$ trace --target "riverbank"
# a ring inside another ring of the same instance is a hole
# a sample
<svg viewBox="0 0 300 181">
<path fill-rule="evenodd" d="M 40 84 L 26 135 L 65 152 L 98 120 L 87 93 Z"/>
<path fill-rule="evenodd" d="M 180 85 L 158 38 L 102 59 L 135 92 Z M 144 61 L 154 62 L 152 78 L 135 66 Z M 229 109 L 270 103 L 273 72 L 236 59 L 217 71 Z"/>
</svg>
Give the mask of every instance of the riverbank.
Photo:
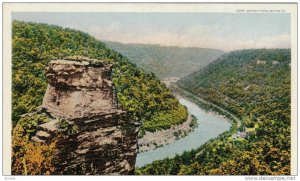
<svg viewBox="0 0 300 181">
<path fill-rule="evenodd" d="M 187 119 L 184 123 L 177 125 L 172 126 L 170 129 L 157 131 L 152 133 L 153 132 L 145 132 L 144 136 L 138 140 L 139 149 L 139 153 L 150 151 L 154 150 L 163 146 L 166 145 L 170 144 L 179 139 L 183 138 L 189 134 L 191 132 L 198 126 L 196 118 L 189 114 Z"/>
<path fill-rule="evenodd" d="M 162 147 L 152 150 L 145 152 L 138 153 L 136 161 L 136 167 L 142 167 L 156 160 L 160 160 L 166 158 L 171 158 L 184 153 L 185 151 L 189 151 L 200 147 L 209 141 L 218 137 L 225 132 L 229 131 L 231 127 L 231 124 L 221 116 L 217 115 L 200 108 L 198 105 L 182 97 L 183 98 L 179 98 L 179 102 L 183 105 L 186 106 L 190 114 L 194 115 L 197 119 L 198 125 L 195 129 L 186 136 L 171 143 Z"/>
<path fill-rule="evenodd" d="M 177 99 L 181 97 L 190 100 L 196 104 L 200 107 L 208 112 L 210 112 L 215 115 L 227 118 L 227 119 L 232 125 L 236 129 L 241 127 L 242 125 L 242 121 L 236 116 L 232 113 L 224 109 L 213 103 L 207 101 L 187 91 L 180 88 L 176 85 L 175 84 L 171 84 L 168 88 L 172 89 L 177 98 Z"/>
<path fill-rule="evenodd" d="M 242 125 L 241 121 L 238 117 L 226 110 L 212 103 L 206 101 L 196 96 L 185 90 L 181 89 L 177 87 L 172 87 L 173 92 L 179 100 L 181 104 L 186 106 L 190 114 L 194 114 L 197 119 L 198 127 L 196 128 L 184 138 L 177 140 L 172 143 L 157 149 L 139 153 L 137 156 L 136 167 L 142 167 L 156 160 L 161 160 L 165 158 L 171 158 L 178 154 L 182 154 L 186 151 L 191 151 L 192 149 L 203 150 L 198 153 L 201 154 L 205 149 L 205 145 L 209 144 L 215 140 L 221 137 L 230 137 L 237 132 Z"/>
<path fill-rule="evenodd" d="M 187 121 L 179 125 L 173 126 L 169 129 L 165 130 L 157 131 L 153 133 L 147 131 L 144 136 L 138 140 L 139 149 L 138 152 L 140 153 L 150 151 L 152 151 L 156 149 L 172 143 L 175 141 L 185 137 L 194 130 L 196 126 L 198 126 L 197 120 L 192 121 L 190 113 L 189 114 Z M 241 127 L 241 120 L 234 115 L 228 111 L 212 103 L 206 101 L 180 88 L 173 84 L 168 86 L 174 91 L 174 96 L 178 99 L 186 99 L 190 100 L 206 111 L 207 115 L 218 117 L 226 121 L 232 125 L 233 132 L 237 132 L 237 129 Z"/>
</svg>

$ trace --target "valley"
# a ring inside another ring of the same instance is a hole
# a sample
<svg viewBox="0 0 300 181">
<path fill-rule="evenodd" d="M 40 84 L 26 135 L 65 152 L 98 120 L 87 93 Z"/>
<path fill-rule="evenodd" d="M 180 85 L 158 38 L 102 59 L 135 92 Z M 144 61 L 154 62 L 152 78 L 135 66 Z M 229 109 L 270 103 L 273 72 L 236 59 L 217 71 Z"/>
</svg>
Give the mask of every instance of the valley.
<svg viewBox="0 0 300 181">
<path fill-rule="evenodd" d="M 291 164 L 291 49 L 244 49 L 227 52 L 218 49 L 190 48 L 144 44 L 124 44 L 116 42 L 100 41 L 86 33 L 68 28 L 44 24 L 13 21 L 12 40 L 12 169 L 13 175 L 68 174 L 125 174 L 148 175 L 290 175 Z M 55 136 L 43 128 L 50 123 L 59 123 Z M 57 161 L 57 158 L 64 159 L 67 154 L 70 164 Z M 75 150 L 71 153 L 65 145 Z M 43 141 L 45 136 L 52 139 Z M 80 165 L 84 162 L 84 170 Z"/>
<path fill-rule="evenodd" d="M 129 58 L 130 61 L 135 64 L 149 73 L 154 73 L 158 78 L 162 79 L 175 77 L 175 79 L 181 78 L 206 66 L 224 53 L 222 50 L 204 48 L 186 47 L 166 46 L 146 44 L 126 44 L 115 42 L 104 42 L 108 47 L 120 53 Z"/>
<path fill-rule="evenodd" d="M 200 107 L 206 110 L 213 110 L 219 112 L 234 121 L 230 129 L 218 136 L 218 138 L 211 140 L 194 150 L 189 151 L 177 156 L 156 161 L 138 169 L 137 174 L 143 174 L 159 175 L 163 174 L 170 175 L 176 174 L 183 175 L 249 175 L 264 174 L 269 175 L 284 174 L 288 175 L 290 170 L 290 101 L 290 49 L 251 49 L 249 50 L 240 50 L 231 52 L 220 57 L 206 67 L 180 80 L 176 83 L 181 93 L 185 93 L 191 99 L 197 102 Z M 217 111 L 213 105 L 221 107 L 220 111 Z M 257 60 L 264 61 L 262 65 Z"/>
</svg>

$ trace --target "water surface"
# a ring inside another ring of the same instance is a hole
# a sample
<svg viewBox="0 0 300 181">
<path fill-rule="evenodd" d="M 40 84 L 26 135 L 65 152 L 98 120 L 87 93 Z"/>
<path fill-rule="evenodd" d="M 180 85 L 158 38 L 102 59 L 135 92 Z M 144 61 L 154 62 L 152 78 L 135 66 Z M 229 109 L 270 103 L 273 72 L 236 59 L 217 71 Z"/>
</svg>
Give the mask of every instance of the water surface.
<svg viewBox="0 0 300 181">
<path fill-rule="evenodd" d="M 162 147 L 155 150 L 137 154 L 136 166 L 141 167 L 156 160 L 167 158 L 167 157 L 172 158 L 177 154 L 181 154 L 185 151 L 188 151 L 199 147 L 212 138 L 216 137 L 220 134 L 230 129 L 231 124 L 224 118 L 220 116 L 214 114 L 208 113 L 204 110 L 199 107 L 195 104 L 189 101 L 184 98 L 180 97 L 179 101 L 182 105 L 186 106 L 189 112 L 196 117 L 199 125 L 194 131 L 190 133 L 185 137 L 170 144 Z"/>
</svg>

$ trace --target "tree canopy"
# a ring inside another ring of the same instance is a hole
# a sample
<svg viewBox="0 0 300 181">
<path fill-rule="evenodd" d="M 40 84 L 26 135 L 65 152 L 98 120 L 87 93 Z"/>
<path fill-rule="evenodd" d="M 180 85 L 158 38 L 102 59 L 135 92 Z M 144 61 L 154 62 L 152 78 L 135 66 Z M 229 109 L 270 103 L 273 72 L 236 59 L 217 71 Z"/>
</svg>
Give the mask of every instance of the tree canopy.
<svg viewBox="0 0 300 181">
<path fill-rule="evenodd" d="M 171 159 L 160 160 L 146 166 L 137 170 L 137 174 L 200 174 L 223 175 L 290 175 L 291 125 L 291 90 L 290 49 L 250 49 L 230 52 L 217 59 L 206 67 L 178 81 L 179 87 L 209 102 L 211 102 L 233 113 L 242 120 L 241 132 L 245 126 L 246 130 L 252 132 L 245 138 L 234 139 L 232 136 L 238 130 L 232 129 L 228 132 L 224 133 L 217 138 L 203 145 L 195 151 L 189 152 Z M 258 60 L 264 62 L 262 65 Z"/>
</svg>

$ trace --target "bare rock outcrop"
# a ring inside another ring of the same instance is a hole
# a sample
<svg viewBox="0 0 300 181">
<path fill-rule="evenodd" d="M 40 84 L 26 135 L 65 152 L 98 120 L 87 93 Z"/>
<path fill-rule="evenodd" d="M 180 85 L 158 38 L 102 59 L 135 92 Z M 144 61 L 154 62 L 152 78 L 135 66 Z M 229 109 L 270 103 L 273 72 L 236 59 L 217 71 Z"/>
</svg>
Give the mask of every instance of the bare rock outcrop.
<svg viewBox="0 0 300 181">
<path fill-rule="evenodd" d="M 100 63 L 95 64 L 96 60 L 79 57 L 74 57 L 63 60 L 55 60 L 50 62 L 46 72 L 47 79 L 49 84 L 43 101 L 43 107 L 47 109 L 50 112 L 58 116 L 68 119 L 81 118 L 115 111 L 116 107 L 113 103 L 113 98 L 112 83 L 109 79 L 111 72 L 111 65 L 106 63 Z"/>
<path fill-rule="evenodd" d="M 46 72 L 48 83 L 48 87 L 44 97 L 42 107 L 51 117 L 51 121 L 38 126 L 39 130 L 32 140 L 46 144 L 55 139 L 59 132 L 63 130 L 67 133 L 57 139 L 57 154 L 55 157 L 54 163 L 56 170 L 54 174 L 75 175 L 126 174 L 133 174 L 134 170 L 137 152 L 137 135 L 140 124 L 130 119 L 130 117 L 127 112 L 118 109 L 114 99 L 113 86 L 110 79 L 112 66 L 110 64 L 96 60 L 83 57 L 70 57 L 63 60 L 54 60 L 50 62 Z M 61 125 L 68 125 L 64 127 Z"/>
</svg>

